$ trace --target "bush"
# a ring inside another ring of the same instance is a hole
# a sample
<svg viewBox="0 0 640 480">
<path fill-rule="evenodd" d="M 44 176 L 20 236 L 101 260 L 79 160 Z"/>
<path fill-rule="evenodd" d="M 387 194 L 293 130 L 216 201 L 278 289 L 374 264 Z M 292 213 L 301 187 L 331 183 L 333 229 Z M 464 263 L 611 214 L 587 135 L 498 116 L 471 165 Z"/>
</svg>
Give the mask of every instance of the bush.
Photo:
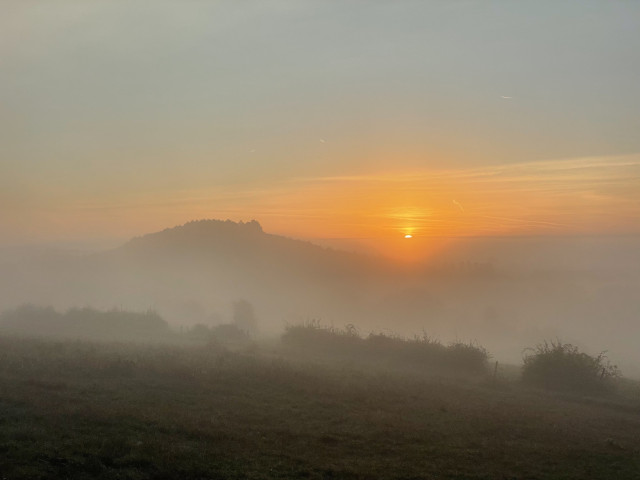
<svg viewBox="0 0 640 480">
<path fill-rule="evenodd" d="M 240 330 L 250 334 L 256 332 L 257 328 L 257 320 L 254 309 L 251 303 L 243 299 L 242 299 L 233 303 L 233 324 Z"/>
<path fill-rule="evenodd" d="M 549 342 L 545 341 L 534 348 L 529 348 L 525 352 L 522 376 L 523 381 L 532 385 L 555 390 L 594 392 L 610 390 L 613 386 L 615 379 L 620 376 L 617 366 L 610 364 L 604 351 L 594 357 L 582 352 L 575 346 L 558 340 Z"/>
<path fill-rule="evenodd" d="M 286 325 L 285 332 L 282 336 L 282 340 L 286 345 L 304 348 L 339 355 L 343 355 L 352 353 L 358 349 L 363 340 L 358 334 L 354 326 L 350 324 L 343 330 L 332 326 L 324 326 L 317 320 L 313 319 L 302 324 L 294 325 Z"/>
<path fill-rule="evenodd" d="M 484 348 L 473 343 L 455 342 L 446 346 L 424 334 L 408 339 L 397 335 L 381 333 L 371 333 L 366 337 L 361 337 L 355 327 L 350 323 L 343 329 L 322 325 L 316 319 L 301 325 L 288 325 L 282 338 L 285 344 L 342 358 L 373 360 L 382 360 L 388 362 L 475 374 L 486 373 L 490 355 Z"/>
<path fill-rule="evenodd" d="M 242 343 L 249 342 L 251 338 L 249 333 L 235 324 L 221 324 L 212 328 L 212 338 L 225 343 Z"/>
</svg>

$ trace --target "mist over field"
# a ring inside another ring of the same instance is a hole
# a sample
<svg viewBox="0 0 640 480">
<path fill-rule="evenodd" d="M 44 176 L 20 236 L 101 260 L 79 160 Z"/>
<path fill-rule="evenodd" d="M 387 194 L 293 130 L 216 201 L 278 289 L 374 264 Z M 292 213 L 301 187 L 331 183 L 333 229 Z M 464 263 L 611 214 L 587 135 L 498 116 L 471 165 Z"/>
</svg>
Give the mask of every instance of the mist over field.
<svg viewBox="0 0 640 480">
<path fill-rule="evenodd" d="M 640 360 L 635 340 L 640 332 L 637 320 L 640 309 L 640 248 L 636 237 L 536 238 L 478 238 L 450 239 L 434 257 L 422 262 L 400 263 L 379 255 L 329 248 L 264 232 L 259 223 L 203 220 L 133 239 L 117 248 L 90 254 L 44 252 L 2 265 L 0 304 L 4 310 L 31 303 L 63 310 L 79 306 L 140 311 L 155 309 L 174 329 L 201 324 L 212 326 L 231 322 L 233 303 L 243 298 L 253 306 L 258 321 L 256 334 L 262 337 L 278 337 L 286 326 L 314 319 L 336 327 L 353 324 L 364 334 L 380 331 L 409 337 L 424 333 L 446 342 L 457 340 L 474 341 L 488 348 L 497 360 L 518 364 L 524 349 L 545 340 L 563 339 L 596 354 L 603 350 L 630 375 L 638 375 Z M 429 242 L 430 238 L 406 240 Z"/>
<path fill-rule="evenodd" d="M 135 238 L 114 249 L 92 252 L 26 248 L 0 265 L 0 308 L 0 469 L 7 478 L 302 478 L 539 478 L 596 479 L 635 478 L 639 472 L 640 390 L 637 348 L 638 287 L 637 242 L 630 237 L 439 239 L 438 255 L 420 262 L 404 262 L 374 254 L 330 248 L 265 232 L 257 221 L 199 220 Z"/>
<path fill-rule="evenodd" d="M 2 0 L 0 10 L 0 480 L 70 479 L 75 480 L 255 479 L 638 480 L 640 468 L 640 2 L 586 0 L 486 1 L 448 0 L 218 0 L 214 1 Z"/>
</svg>

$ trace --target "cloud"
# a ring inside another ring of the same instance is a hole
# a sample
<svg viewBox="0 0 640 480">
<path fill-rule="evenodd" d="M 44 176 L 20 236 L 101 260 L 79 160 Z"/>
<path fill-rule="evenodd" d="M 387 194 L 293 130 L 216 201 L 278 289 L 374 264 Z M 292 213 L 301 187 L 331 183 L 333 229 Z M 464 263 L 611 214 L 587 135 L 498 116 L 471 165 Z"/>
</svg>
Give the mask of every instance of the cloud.
<svg viewBox="0 0 640 480">
<path fill-rule="evenodd" d="M 200 218 L 229 218 L 235 220 L 259 219 L 267 231 L 301 237 L 328 238 L 392 238 L 409 229 L 418 236 L 538 235 L 620 233 L 640 233 L 640 155 L 594 157 L 506 164 L 477 168 L 438 170 L 425 169 L 374 174 L 293 178 L 270 182 L 259 181 L 197 189 L 171 190 L 107 197 L 96 196 L 81 202 L 73 198 L 48 203 L 38 208 L 0 208 L 8 218 L 19 218 L 20 222 L 41 225 L 43 230 L 80 231 L 85 228 L 110 234 L 129 236 Z M 463 214 L 453 214 L 452 204 Z"/>
<path fill-rule="evenodd" d="M 297 188 L 308 192 L 307 202 L 314 198 L 322 199 L 334 209 L 339 204 L 343 210 L 366 210 L 361 199 L 365 199 L 373 218 L 394 218 L 399 223 L 417 222 L 426 230 L 420 233 L 444 234 L 447 229 L 458 234 L 534 234 L 626 232 L 639 230 L 640 220 L 640 154 L 623 156 L 591 157 L 505 164 L 485 167 L 447 170 L 423 170 L 347 176 L 300 178 L 292 182 L 292 192 Z M 451 202 L 466 216 L 450 217 Z M 473 205 L 473 209 L 464 209 L 463 204 Z"/>
<path fill-rule="evenodd" d="M 456 199 L 452 200 L 452 203 L 457 206 L 460 210 L 462 212 L 464 212 L 465 211 L 461 204 L 457 201 L 455 200 Z"/>
</svg>

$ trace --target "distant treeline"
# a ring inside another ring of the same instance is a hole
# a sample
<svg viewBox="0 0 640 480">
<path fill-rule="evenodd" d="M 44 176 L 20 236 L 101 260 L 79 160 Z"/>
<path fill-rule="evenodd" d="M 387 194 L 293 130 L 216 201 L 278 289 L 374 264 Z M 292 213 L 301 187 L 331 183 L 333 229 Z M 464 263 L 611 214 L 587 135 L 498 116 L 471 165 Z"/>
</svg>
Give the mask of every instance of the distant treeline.
<svg viewBox="0 0 640 480">
<path fill-rule="evenodd" d="M 155 311 L 136 312 L 117 309 L 103 311 L 88 307 L 71 309 L 63 313 L 57 311 L 51 306 L 44 307 L 27 304 L 0 314 L 0 333 L 6 333 L 15 335 L 114 341 L 191 342 L 245 343 L 251 340 L 249 329 L 239 326 L 255 321 L 252 310 L 246 313 L 248 302 L 239 301 L 233 304 L 243 306 L 234 313 L 234 323 L 224 324 L 209 327 L 201 324 L 175 330 Z"/>
<path fill-rule="evenodd" d="M 168 323 L 157 313 L 151 310 L 144 312 L 134 312 L 117 309 L 102 311 L 92 308 L 73 308 L 63 313 L 58 312 L 51 307 L 42 307 L 31 305 L 25 305 L 12 310 L 5 311 L 0 316 L 0 331 L 16 334 L 73 338 L 85 338 L 109 340 L 158 340 L 172 336 Z"/>
</svg>

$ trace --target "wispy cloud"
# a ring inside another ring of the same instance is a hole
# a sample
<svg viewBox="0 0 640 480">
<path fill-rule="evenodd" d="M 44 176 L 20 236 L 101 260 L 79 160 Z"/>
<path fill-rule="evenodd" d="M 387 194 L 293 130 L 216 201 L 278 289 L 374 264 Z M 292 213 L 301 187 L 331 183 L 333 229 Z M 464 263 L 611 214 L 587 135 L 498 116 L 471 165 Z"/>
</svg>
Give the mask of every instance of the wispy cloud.
<svg viewBox="0 0 640 480">
<path fill-rule="evenodd" d="M 305 190 L 311 198 L 323 199 L 334 208 L 342 202 L 341 210 L 355 212 L 363 208 L 362 199 L 366 199 L 372 221 L 393 218 L 399 230 L 411 223 L 424 229 L 424 233 L 443 233 L 447 228 L 461 234 L 506 233 L 567 233 L 638 230 L 640 223 L 640 155 L 577 158 L 505 164 L 476 168 L 441 170 L 420 170 L 360 175 L 299 178 L 292 181 L 292 191 Z"/>
<path fill-rule="evenodd" d="M 440 170 L 419 170 L 373 174 L 295 178 L 267 184 L 250 184 L 213 187 L 209 189 L 167 191 L 110 198 L 97 198 L 80 203 L 52 205 L 41 212 L 42 218 L 55 218 L 61 223 L 68 214 L 69 220 L 97 226 L 106 219 L 122 221 L 127 229 L 138 225 L 141 232 L 197 218 L 230 218 L 236 220 L 259 219 L 271 231 L 297 236 L 322 237 L 376 238 L 411 233 L 419 235 L 475 235 L 609 233 L 640 233 L 640 154 L 615 157 L 600 157 L 506 164 L 479 168 Z"/>
<path fill-rule="evenodd" d="M 452 203 L 457 206 L 460 210 L 462 212 L 464 212 L 464 208 L 463 207 L 459 202 L 454 199 L 453 201 L 452 199 Z"/>
</svg>

